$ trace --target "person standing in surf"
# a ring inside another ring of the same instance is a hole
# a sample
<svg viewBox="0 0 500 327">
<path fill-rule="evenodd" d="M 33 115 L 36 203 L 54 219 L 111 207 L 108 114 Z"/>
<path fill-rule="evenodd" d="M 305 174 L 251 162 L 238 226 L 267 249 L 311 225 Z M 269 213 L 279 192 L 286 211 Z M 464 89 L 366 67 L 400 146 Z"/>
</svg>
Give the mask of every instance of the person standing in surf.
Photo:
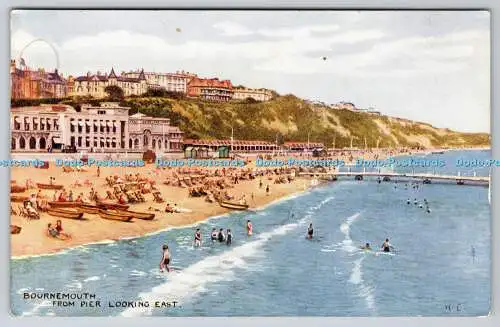
<svg viewBox="0 0 500 327">
<path fill-rule="evenodd" d="M 389 239 L 387 238 L 382 245 L 381 248 L 383 251 L 384 252 L 391 252 L 391 249 L 394 247 L 389 243 Z"/>
<path fill-rule="evenodd" d="M 253 228 L 252 224 L 250 220 L 247 220 L 247 227 L 246 225 L 247 231 L 247 235 L 250 236 L 253 234 Z"/>
<path fill-rule="evenodd" d="M 307 236 L 305 236 L 309 239 L 312 239 L 313 237 L 313 227 L 311 222 L 310 224 L 307 231 Z"/>
<path fill-rule="evenodd" d="M 200 247 L 201 245 L 201 233 L 199 228 L 197 229 L 196 230 L 196 231 L 194 235 L 194 246 L 196 247 Z"/>
<path fill-rule="evenodd" d="M 166 268 L 167 272 L 170 272 L 170 269 L 168 265 L 170 264 L 170 254 L 169 250 L 168 245 L 163 245 L 162 250 L 163 250 L 163 254 L 162 259 L 160 263 L 160 272 L 163 272 Z"/>
<path fill-rule="evenodd" d="M 225 236 L 223 232 L 223 231 L 222 227 L 219 231 L 218 236 L 218 241 L 222 243 L 223 242 L 225 241 Z"/>
<path fill-rule="evenodd" d="M 211 241 L 213 242 L 217 241 L 217 233 L 216 228 L 213 228 L 212 230 L 211 237 Z"/>
<path fill-rule="evenodd" d="M 226 245 L 229 245 L 227 246 L 231 245 L 232 241 L 232 234 L 230 229 L 227 229 L 226 238 Z"/>
</svg>

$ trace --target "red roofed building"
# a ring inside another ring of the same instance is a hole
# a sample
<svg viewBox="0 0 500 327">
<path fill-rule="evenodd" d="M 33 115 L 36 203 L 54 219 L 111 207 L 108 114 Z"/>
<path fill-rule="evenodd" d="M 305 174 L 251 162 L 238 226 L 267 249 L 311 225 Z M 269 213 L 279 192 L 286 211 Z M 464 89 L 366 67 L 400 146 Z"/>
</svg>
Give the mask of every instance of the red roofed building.
<svg viewBox="0 0 500 327">
<path fill-rule="evenodd" d="M 232 99 L 234 93 L 233 88 L 231 81 L 227 80 L 222 80 L 221 82 L 218 78 L 204 79 L 196 77 L 189 81 L 188 86 L 188 90 L 187 94 L 191 97 L 198 97 L 205 100 L 226 102 Z"/>
<path fill-rule="evenodd" d="M 57 68 L 54 72 L 47 72 L 43 69 L 33 70 L 23 64 L 18 68 L 14 59 L 10 63 L 11 85 L 11 99 L 29 99 L 52 98 L 65 98 L 67 95 L 67 82 L 60 73 L 59 75 Z"/>
</svg>

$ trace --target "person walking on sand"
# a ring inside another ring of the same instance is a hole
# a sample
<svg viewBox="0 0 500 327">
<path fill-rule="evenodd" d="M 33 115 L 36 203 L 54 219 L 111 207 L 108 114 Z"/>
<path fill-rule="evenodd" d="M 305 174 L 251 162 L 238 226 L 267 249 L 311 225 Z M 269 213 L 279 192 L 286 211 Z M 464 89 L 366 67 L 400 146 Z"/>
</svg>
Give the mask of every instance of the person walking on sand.
<svg viewBox="0 0 500 327">
<path fill-rule="evenodd" d="M 100 166 L 98 166 L 97 169 L 97 177 L 100 177 Z"/>
<path fill-rule="evenodd" d="M 270 189 L 268 184 L 266 187 L 266 195 L 269 195 L 270 193 Z"/>
<path fill-rule="evenodd" d="M 167 272 L 170 272 L 170 269 L 168 265 L 170 264 L 170 254 L 169 250 L 168 245 L 163 245 L 162 249 L 163 251 L 162 260 L 161 258 L 160 267 L 160 272 L 163 272 L 166 268 Z"/>
<path fill-rule="evenodd" d="M 247 220 L 247 227 L 246 225 L 247 231 L 247 235 L 250 236 L 253 234 L 253 228 L 252 224 L 250 220 Z"/>
</svg>

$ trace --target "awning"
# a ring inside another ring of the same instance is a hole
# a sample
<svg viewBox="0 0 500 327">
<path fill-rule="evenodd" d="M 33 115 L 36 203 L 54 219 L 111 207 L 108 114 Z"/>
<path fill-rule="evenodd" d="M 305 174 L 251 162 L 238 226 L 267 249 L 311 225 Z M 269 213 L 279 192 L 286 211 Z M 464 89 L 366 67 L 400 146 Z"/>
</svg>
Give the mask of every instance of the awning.
<svg viewBox="0 0 500 327">
<path fill-rule="evenodd" d="M 15 121 L 20 124 L 21 122 L 21 120 L 18 116 L 17 118 L 16 116 Z"/>
<path fill-rule="evenodd" d="M 115 122 L 113 122 L 113 126 L 116 128 L 118 128 L 118 124 Z"/>
<path fill-rule="evenodd" d="M 89 126 L 91 126 L 91 122 L 90 121 L 86 121 L 86 125 Z"/>
<path fill-rule="evenodd" d="M 100 124 L 100 126 L 105 127 L 106 125 L 104 121 L 101 121 Z"/>
<path fill-rule="evenodd" d="M 84 123 L 81 121 L 79 121 L 79 126 L 84 126 Z"/>
<path fill-rule="evenodd" d="M 61 144 L 62 143 L 60 138 L 58 137 L 54 137 L 53 136 L 52 141 L 57 144 Z"/>
<path fill-rule="evenodd" d="M 75 123 L 77 122 L 73 121 L 72 120 L 71 125 L 75 126 L 77 124 Z"/>
<path fill-rule="evenodd" d="M 38 123 L 38 118 L 37 117 L 33 117 L 33 122 L 34 124 Z"/>
<path fill-rule="evenodd" d="M 111 122 L 107 122 L 107 126 L 110 127 L 112 127 L 112 123 Z"/>
</svg>

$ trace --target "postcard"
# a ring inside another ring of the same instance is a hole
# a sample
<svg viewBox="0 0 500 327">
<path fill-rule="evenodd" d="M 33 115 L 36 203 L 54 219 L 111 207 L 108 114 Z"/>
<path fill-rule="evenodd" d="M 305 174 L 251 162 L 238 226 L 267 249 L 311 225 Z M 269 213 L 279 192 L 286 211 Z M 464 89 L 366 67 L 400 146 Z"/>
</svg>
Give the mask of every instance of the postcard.
<svg viewBox="0 0 500 327">
<path fill-rule="evenodd" d="M 11 230 L 11 312 L 17 316 L 340 316 L 486 316 L 490 313 L 491 257 L 490 175 L 500 162 L 490 157 L 490 16 L 488 11 L 230 11 L 13 10 L 11 14 L 10 109 L 11 159 L 2 161 L 2 167 L 10 170 Z"/>
</svg>

